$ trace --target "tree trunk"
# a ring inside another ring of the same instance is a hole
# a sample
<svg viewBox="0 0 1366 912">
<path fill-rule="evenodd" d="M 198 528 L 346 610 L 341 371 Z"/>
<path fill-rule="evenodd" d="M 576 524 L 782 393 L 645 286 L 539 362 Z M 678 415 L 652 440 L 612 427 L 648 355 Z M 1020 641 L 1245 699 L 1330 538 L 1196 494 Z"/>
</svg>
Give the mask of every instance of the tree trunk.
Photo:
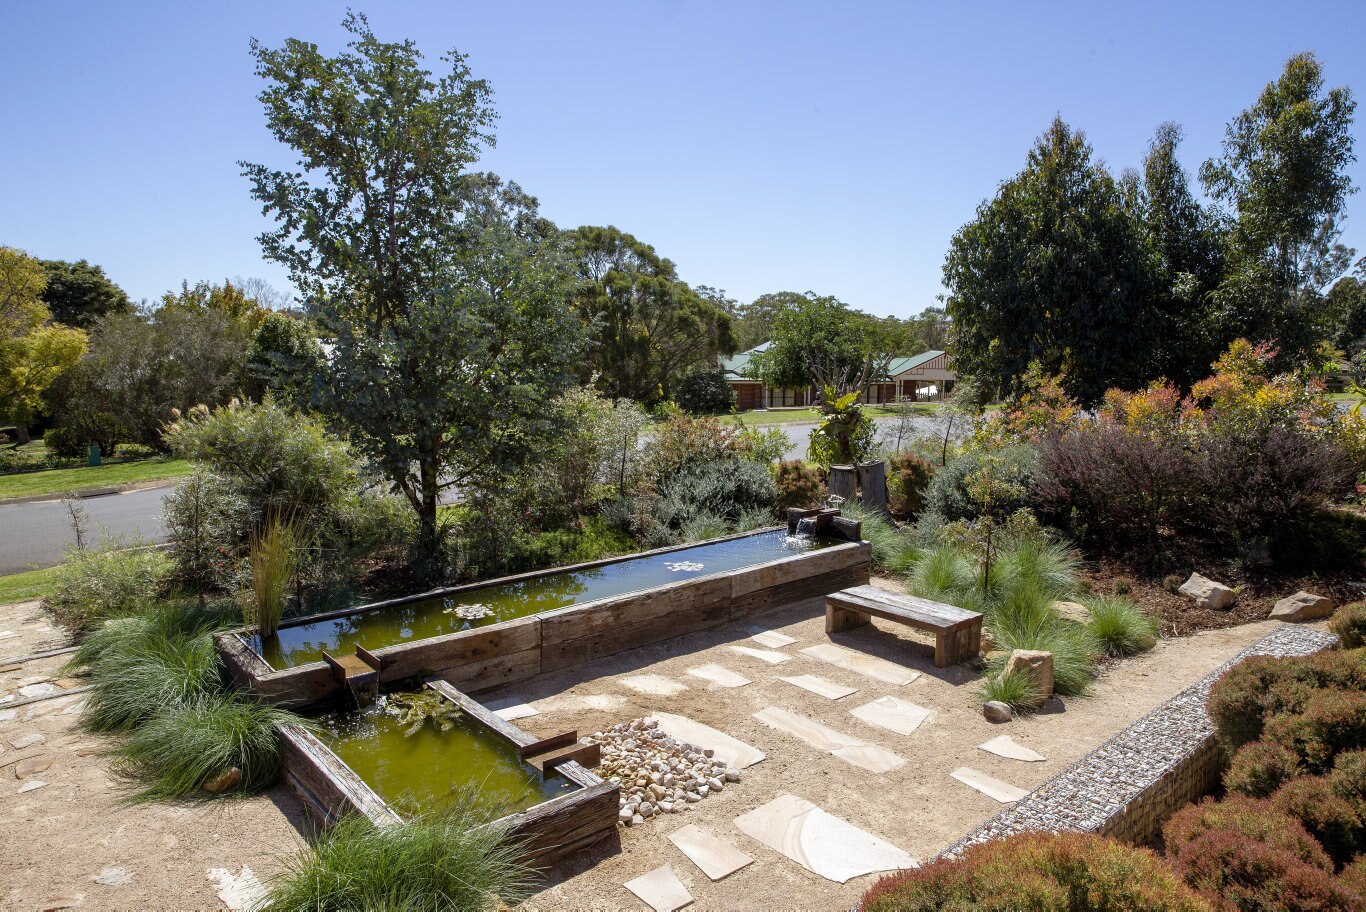
<svg viewBox="0 0 1366 912">
<path fill-rule="evenodd" d="M 862 492 L 861 503 L 865 508 L 888 516 L 888 494 L 886 480 L 886 462 L 880 461 L 861 464 L 857 467 L 857 474 Z"/>
<path fill-rule="evenodd" d="M 31 438 L 26 424 L 21 421 L 16 421 L 15 425 L 17 442 L 20 446 L 25 445 L 31 442 Z"/>
<path fill-rule="evenodd" d="M 828 487 L 831 494 L 843 498 L 845 502 L 851 502 L 855 499 L 857 483 L 855 469 L 852 465 L 833 465 L 830 470 L 828 481 Z"/>
</svg>

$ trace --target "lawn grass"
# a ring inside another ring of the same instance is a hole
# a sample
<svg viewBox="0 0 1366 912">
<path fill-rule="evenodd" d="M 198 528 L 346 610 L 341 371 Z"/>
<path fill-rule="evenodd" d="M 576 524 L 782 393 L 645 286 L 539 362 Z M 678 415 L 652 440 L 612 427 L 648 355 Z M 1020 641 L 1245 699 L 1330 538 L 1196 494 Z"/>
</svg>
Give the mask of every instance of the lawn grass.
<svg viewBox="0 0 1366 912">
<path fill-rule="evenodd" d="M 69 492 L 182 477 L 193 471 L 188 460 L 166 456 L 155 456 L 122 462 L 109 462 L 103 465 L 19 473 L 0 476 L 0 502 L 11 499 L 47 495 L 59 496 Z"/>
<path fill-rule="evenodd" d="M 0 606 L 40 598 L 55 592 L 61 586 L 60 566 L 0 576 Z"/>
<path fill-rule="evenodd" d="M 1340 403 L 1353 404 L 1362 401 L 1363 397 L 1359 393 L 1347 392 L 1340 392 L 1328 394 L 1328 398 L 1335 403 Z"/>
</svg>

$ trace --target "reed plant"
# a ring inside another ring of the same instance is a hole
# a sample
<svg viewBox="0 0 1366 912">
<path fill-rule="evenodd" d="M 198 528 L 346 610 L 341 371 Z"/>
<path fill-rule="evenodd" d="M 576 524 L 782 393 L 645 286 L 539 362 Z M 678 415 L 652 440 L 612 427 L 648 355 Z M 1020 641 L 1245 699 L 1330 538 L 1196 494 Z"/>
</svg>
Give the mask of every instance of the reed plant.
<svg viewBox="0 0 1366 912">
<path fill-rule="evenodd" d="M 520 860 L 518 846 L 501 830 L 485 825 L 488 818 L 467 801 L 441 813 L 417 817 L 397 825 L 379 828 L 360 815 L 343 818 L 302 853 L 286 861 L 284 873 L 270 886 L 268 907 L 279 912 L 312 912 L 323 909 L 411 910 L 415 912 L 504 908 L 520 901 L 530 892 L 532 871 Z"/>
<path fill-rule="evenodd" d="M 243 615 L 246 626 L 256 630 L 262 638 L 275 636 L 282 617 L 289 588 L 298 567 L 300 539 L 299 531 L 294 521 L 286 515 L 272 514 L 261 528 L 252 531 L 249 544 L 249 556 L 251 571 L 251 591 L 243 600 Z"/>
</svg>

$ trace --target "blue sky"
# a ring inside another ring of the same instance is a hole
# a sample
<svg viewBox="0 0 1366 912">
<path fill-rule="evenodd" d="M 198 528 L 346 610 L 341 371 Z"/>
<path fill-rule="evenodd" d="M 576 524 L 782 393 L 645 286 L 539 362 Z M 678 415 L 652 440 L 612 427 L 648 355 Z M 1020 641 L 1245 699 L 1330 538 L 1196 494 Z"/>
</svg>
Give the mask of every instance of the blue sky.
<svg viewBox="0 0 1366 912">
<path fill-rule="evenodd" d="M 414 38 L 430 58 L 455 46 L 495 91 L 498 143 L 481 165 L 522 184 L 560 226 L 615 223 L 674 260 L 687 282 L 719 286 L 741 300 L 784 288 L 833 294 L 870 313 L 909 315 L 935 302 L 948 240 L 1001 181 L 1019 170 L 1028 147 L 1056 112 L 1086 132 L 1097 153 L 1116 169 L 1137 164 L 1157 123 L 1174 119 L 1187 131 L 1181 157 L 1190 172 L 1217 150 L 1225 126 L 1298 50 L 1318 52 L 1330 85 L 1348 85 L 1366 97 L 1366 56 L 1360 52 L 1366 3 L 1070 3 L 448 2 L 359 4 L 382 39 Z M 151 297 L 186 280 L 258 275 L 287 291 L 283 270 L 262 260 L 254 237 L 267 225 L 235 163 L 239 158 L 288 165 L 293 159 L 265 131 L 247 41 L 306 37 L 332 52 L 342 47 L 344 2 L 111 3 L 4 0 L 0 161 L 0 241 L 42 257 L 96 261 L 136 298 Z M 1353 196 L 1344 240 L 1366 252 L 1366 195 Z M 1366 185 L 1366 167 L 1357 164 L 1352 177 Z"/>
</svg>

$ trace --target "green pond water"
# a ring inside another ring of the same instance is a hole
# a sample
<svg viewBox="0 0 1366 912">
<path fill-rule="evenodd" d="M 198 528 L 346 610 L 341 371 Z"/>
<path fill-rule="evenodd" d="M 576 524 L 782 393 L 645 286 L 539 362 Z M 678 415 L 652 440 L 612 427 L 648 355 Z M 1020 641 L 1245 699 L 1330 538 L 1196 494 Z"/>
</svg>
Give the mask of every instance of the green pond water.
<svg viewBox="0 0 1366 912">
<path fill-rule="evenodd" d="M 334 712 L 317 718 L 320 739 L 402 817 L 438 809 L 473 790 L 477 806 L 498 816 L 524 810 L 545 800 L 573 791 L 577 787 L 558 776 L 546 778 L 521 760 L 516 749 L 462 713 L 449 721 L 450 729 L 442 732 L 435 722 L 427 720 L 415 732 L 390 709 L 387 697 L 366 709 Z"/>
<path fill-rule="evenodd" d="M 662 586 L 686 579 L 740 569 L 810 550 L 841 544 L 842 540 L 789 535 L 782 529 L 623 561 L 587 570 L 554 573 L 522 581 L 473 588 L 449 596 L 372 609 L 283 627 L 271 638 L 248 637 L 249 644 L 276 670 L 321 661 L 324 650 L 335 655 L 352 653 L 358 643 L 369 650 L 443 635 L 577 604 Z M 457 615 L 457 609 L 487 608 L 489 615 L 474 620 Z"/>
</svg>

